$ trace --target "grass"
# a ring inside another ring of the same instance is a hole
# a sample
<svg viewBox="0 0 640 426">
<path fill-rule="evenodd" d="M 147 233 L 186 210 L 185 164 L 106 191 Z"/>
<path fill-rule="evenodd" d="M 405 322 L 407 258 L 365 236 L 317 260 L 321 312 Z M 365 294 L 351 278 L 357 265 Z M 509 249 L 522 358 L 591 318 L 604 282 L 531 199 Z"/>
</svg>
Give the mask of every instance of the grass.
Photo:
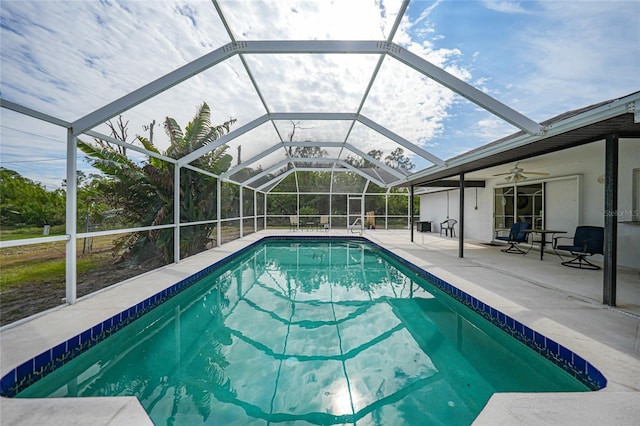
<svg viewBox="0 0 640 426">
<path fill-rule="evenodd" d="M 18 240 L 22 239 L 35 238 L 43 237 L 43 227 L 21 227 L 23 228 L 7 229 L 4 228 L 0 229 L 0 241 Z M 64 235 L 66 231 L 65 225 L 53 225 L 50 229 L 49 236 L 55 236 Z"/>
<path fill-rule="evenodd" d="M 53 242 L 5 248 L 0 250 L 0 327 L 62 304 L 65 296 L 66 266 L 66 241 Z M 113 236 L 105 236 L 92 238 L 92 252 L 82 255 L 84 240 L 78 240 L 78 255 L 76 259 L 77 273 L 77 296 L 81 297 L 145 271 L 144 269 L 123 267 L 113 263 L 114 259 L 112 254 Z"/>
<path fill-rule="evenodd" d="M 10 267 L 3 267 L 0 279 L 0 291 L 5 291 L 11 288 L 19 286 L 24 282 L 28 282 L 34 284 L 51 283 L 64 282 L 65 276 L 65 259 L 46 262 L 37 262 L 40 264 L 34 265 L 28 263 L 23 265 L 15 264 Z"/>
<path fill-rule="evenodd" d="M 22 286 L 26 282 L 33 284 L 64 284 L 66 276 L 65 263 L 65 259 L 47 261 L 31 262 L 27 264 L 15 264 L 10 267 L 2 266 L 2 273 L 0 276 L 0 292 L 13 288 Z M 107 256 L 95 256 L 84 258 L 77 259 L 77 274 L 80 275 L 103 265 L 111 260 L 110 254 Z"/>
<path fill-rule="evenodd" d="M 0 250 L 0 291 L 5 291 L 12 288 L 20 287 L 26 283 L 33 284 L 54 284 L 58 283 L 65 284 L 65 242 L 57 242 L 7 248 Z M 77 271 L 78 275 L 112 262 L 112 258 L 110 253 L 112 238 L 108 237 L 95 237 L 93 241 L 93 254 L 86 256 L 79 256 L 77 260 Z M 78 252 L 82 252 L 82 242 L 79 242 Z"/>
</svg>

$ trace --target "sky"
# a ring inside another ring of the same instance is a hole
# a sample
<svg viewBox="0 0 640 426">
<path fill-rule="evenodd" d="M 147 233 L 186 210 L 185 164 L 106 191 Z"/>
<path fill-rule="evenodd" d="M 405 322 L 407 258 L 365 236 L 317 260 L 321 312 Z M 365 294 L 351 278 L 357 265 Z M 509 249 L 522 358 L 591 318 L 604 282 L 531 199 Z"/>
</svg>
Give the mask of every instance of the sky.
<svg viewBox="0 0 640 426">
<path fill-rule="evenodd" d="M 538 122 L 567 111 L 640 91 L 640 1 L 412 1 L 392 41 Z M 0 2 L 0 97 L 71 122 L 232 41 L 211 1 L 5 1 Z M 210 105 L 214 124 L 236 118 L 235 129 L 269 112 L 358 112 L 440 158 L 445 160 L 519 130 L 391 57 L 385 58 L 364 102 L 363 97 L 380 55 L 243 55 L 252 78 L 237 55 L 123 113 L 129 124 L 129 141 L 137 134 L 147 135 L 143 126 L 155 121 L 155 144 L 164 149 L 168 143 L 161 124 L 167 115 L 185 127 L 203 101 Z M 222 0 L 218 2 L 235 40 L 386 40 L 400 8 L 399 0 L 299 1 Z M 14 170 L 49 187 L 59 187 L 65 174 L 66 130 L 4 109 L 0 111 L 0 166 Z M 378 148 L 387 154 L 398 145 L 361 124 L 348 122 L 300 121 L 296 126 L 294 141 L 348 142 L 365 152 Z M 243 161 L 291 136 L 293 126 L 289 120 L 265 124 L 229 143 L 235 162 L 240 145 Z M 285 158 L 284 150 L 278 150 L 251 165 L 265 168 Z M 428 160 L 412 155 L 417 170 L 432 165 Z M 264 103 L 257 94 L 251 78 L 259 87 Z M 331 156 L 341 155 L 339 149 L 328 149 Z M 79 154 L 80 168 L 86 167 Z M 106 132 L 104 125 L 95 130 Z"/>
</svg>

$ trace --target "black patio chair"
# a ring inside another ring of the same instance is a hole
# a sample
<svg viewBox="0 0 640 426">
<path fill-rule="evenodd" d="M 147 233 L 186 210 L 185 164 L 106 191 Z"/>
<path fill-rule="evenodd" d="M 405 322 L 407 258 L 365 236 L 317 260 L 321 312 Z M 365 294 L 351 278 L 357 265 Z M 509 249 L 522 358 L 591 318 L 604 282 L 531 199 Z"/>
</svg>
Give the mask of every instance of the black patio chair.
<svg viewBox="0 0 640 426">
<path fill-rule="evenodd" d="M 511 227 L 508 236 L 499 236 L 500 230 L 496 230 L 495 240 L 503 241 L 509 244 L 509 247 L 500 251 L 507 253 L 521 254 L 524 255 L 530 251 L 531 247 L 526 252 L 520 249 L 517 245 L 528 241 L 529 232 L 526 232 L 531 228 L 531 224 L 524 222 L 516 222 Z"/>
<path fill-rule="evenodd" d="M 562 265 L 575 268 L 597 270 L 601 269 L 600 266 L 594 264 L 588 261 L 585 257 L 597 254 L 604 254 L 604 228 L 595 226 L 577 226 L 574 237 L 554 237 L 554 249 L 557 250 L 569 251 L 575 257 L 571 260 L 562 262 Z M 573 239 L 572 245 L 557 245 L 559 239 Z"/>
</svg>

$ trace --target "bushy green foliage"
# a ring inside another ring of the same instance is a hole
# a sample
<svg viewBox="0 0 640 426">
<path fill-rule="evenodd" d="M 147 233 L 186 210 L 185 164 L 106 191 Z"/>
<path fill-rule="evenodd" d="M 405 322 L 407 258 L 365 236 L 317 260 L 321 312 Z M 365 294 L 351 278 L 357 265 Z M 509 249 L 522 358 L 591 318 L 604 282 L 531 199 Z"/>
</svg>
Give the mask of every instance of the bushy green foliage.
<svg viewBox="0 0 640 426">
<path fill-rule="evenodd" d="M 317 211 L 314 207 L 310 206 L 301 206 L 300 209 L 299 214 L 302 216 L 312 216 L 317 214 L 318 213 Z"/>
<path fill-rule="evenodd" d="M 42 226 L 46 224 L 53 225 L 64 223 L 65 213 L 65 192 L 60 189 L 49 191 L 42 184 L 29 179 L 12 170 L 0 167 L 0 226 L 6 227 L 21 226 Z"/>
<path fill-rule="evenodd" d="M 78 141 L 78 147 L 87 155 L 90 163 L 108 178 L 99 183 L 100 202 L 108 204 L 114 209 L 119 209 L 122 221 L 139 226 L 154 226 L 174 223 L 174 165 L 166 161 L 150 156 L 141 164 L 134 162 L 121 150 L 99 140 L 92 143 Z M 137 141 L 147 150 L 175 159 L 181 158 L 207 145 L 228 133 L 236 119 L 232 119 L 220 125 L 212 125 L 210 121 L 210 107 L 204 102 L 198 110 L 193 120 L 183 130 L 173 118 L 166 117 L 164 127 L 171 145 L 162 153 L 152 141 L 142 136 L 137 136 Z M 180 222 L 196 222 L 214 219 L 216 210 L 216 181 L 214 177 L 183 168 L 180 175 Z M 130 260 L 136 264 L 158 256 L 168 263 L 174 259 L 173 228 L 133 233 L 122 237 L 115 246 L 122 260 Z M 182 227 L 181 254 L 187 256 L 203 250 L 208 242 L 214 225 L 209 224 L 201 226 Z M 227 170 L 231 163 L 231 156 L 226 154 L 227 146 L 222 145 L 199 157 L 191 163 L 195 167 L 214 174 L 219 174 Z"/>
</svg>

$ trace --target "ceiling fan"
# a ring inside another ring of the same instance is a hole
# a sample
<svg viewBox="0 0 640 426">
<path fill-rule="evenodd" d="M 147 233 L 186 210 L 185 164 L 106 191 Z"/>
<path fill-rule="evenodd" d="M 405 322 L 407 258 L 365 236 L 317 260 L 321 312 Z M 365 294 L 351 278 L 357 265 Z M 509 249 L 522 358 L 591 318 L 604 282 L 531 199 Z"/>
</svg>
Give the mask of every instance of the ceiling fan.
<svg viewBox="0 0 640 426">
<path fill-rule="evenodd" d="M 493 176 L 506 176 L 505 179 L 508 182 L 518 182 L 527 179 L 527 175 L 549 176 L 549 173 L 541 172 L 534 172 L 524 171 L 524 169 L 518 166 L 517 162 L 515 165 L 509 172 L 496 174 Z"/>
</svg>

